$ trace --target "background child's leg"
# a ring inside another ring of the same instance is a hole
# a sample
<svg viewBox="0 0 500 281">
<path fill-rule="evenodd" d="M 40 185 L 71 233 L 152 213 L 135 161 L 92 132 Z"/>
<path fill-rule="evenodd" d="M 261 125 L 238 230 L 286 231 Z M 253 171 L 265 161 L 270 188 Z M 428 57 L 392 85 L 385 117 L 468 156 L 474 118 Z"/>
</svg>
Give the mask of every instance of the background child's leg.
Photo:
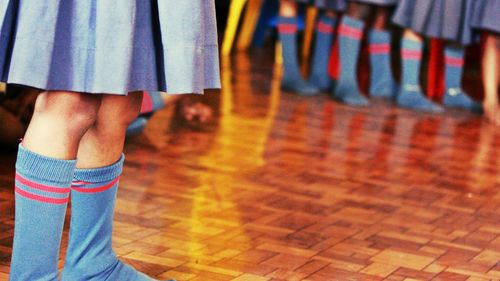
<svg viewBox="0 0 500 281">
<path fill-rule="evenodd" d="M 445 48 L 445 84 L 446 92 L 443 101 L 443 105 L 447 107 L 467 109 L 473 111 L 481 111 L 481 105 L 473 100 L 463 92 L 461 85 L 463 71 L 465 47 L 461 45 L 448 43 Z"/>
<path fill-rule="evenodd" d="M 398 105 L 404 107 L 423 111 L 438 112 L 444 111 L 441 107 L 427 99 L 424 95 L 419 84 L 420 68 L 423 44 L 422 39 L 419 35 L 412 31 L 407 29 L 404 33 L 401 46 L 401 51 L 402 79 L 400 88 L 398 93 L 397 100 Z"/>
<path fill-rule="evenodd" d="M 319 90 L 305 81 L 302 77 L 299 67 L 297 45 L 297 19 L 296 17 L 297 9 L 295 1 L 283 0 L 280 3 L 280 16 L 278 26 L 278 31 L 283 51 L 283 66 L 284 70 L 282 80 L 282 88 L 289 91 L 310 95 L 319 92 Z"/>
<path fill-rule="evenodd" d="M 143 281 L 152 279 L 122 263 L 117 259 L 111 245 L 112 228 L 115 200 L 124 158 L 122 154 L 127 126 L 136 118 L 140 110 L 142 98 L 142 93 L 134 93 L 127 96 L 104 96 L 96 122 L 88 131 L 83 138 L 78 153 L 78 161 L 71 193 L 72 211 L 69 242 L 63 274 L 63 280 L 132 280 Z"/>
<path fill-rule="evenodd" d="M 50 92 L 40 94 L 37 100 L 34 113 L 23 142 L 20 146 L 16 166 L 16 183 L 15 227 L 14 240 L 10 273 L 10 280 L 57 280 L 57 265 L 62 232 L 71 182 L 75 166 L 75 160 L 80 140 L 88 128 L 94 123 L 100 103 L 100 96 L 65 92 Z"/>
<path fill-rule="evenodd" d="M 328 65 L 332 43 L 334 39 L 334 32 L 337 19 L 335 13 L 331 11 L 323 12 L 318 21 L 316 28 L 316 33 L 315 46 L 312 65 L 312 71 L 310 81 L 313 85 L 322 90 L 329 90 L 331 85 L 330 78 L 328 72 Z"/>
<path fill-rule="evenodd" d="M 498 93 L 500 74 L 500 58 L 499 54 L 500 46 L 500 36 L 489 33 L 486 36 L 485 48 L 482 61 L 482 69 L 483 83 L 485 91 L 485 97 L 483 103 L 484 108 L 487 119 L 497 125 L 500 125 L 500 110 L 499 106 Z"/>
<path fill-rule="evenodd" d="M 364 21 L 368 16 L 371 10 L 370 6 L 353 2 L 350 2 L 348 8 L 348 15 L 344 15 L 342 18 L 339 30 L 339 56 L 341 68 L 340 75 L 334 93 L 334 97 L 340 101 L 351 105 L 364 106 L 368 104 L 368 100 L 361 94 L 357 80 L 357 65 L 359 56 L 361 41 L 363 35 Z"/>
<path fill-rule="evenodd" d="M 370 82 L 370 95 L 376 97 L 393 97 L 396 89 L 396 85 L 393 78 L 391 63 L 391 36 L 390 32 L 386 30 L 388 17 L 389 19 L 390 11 L 387 7 L 377 7 L 373 27 L 370 31 L 369 36 L 369 45 L 371 69 Z"/>
</svg>

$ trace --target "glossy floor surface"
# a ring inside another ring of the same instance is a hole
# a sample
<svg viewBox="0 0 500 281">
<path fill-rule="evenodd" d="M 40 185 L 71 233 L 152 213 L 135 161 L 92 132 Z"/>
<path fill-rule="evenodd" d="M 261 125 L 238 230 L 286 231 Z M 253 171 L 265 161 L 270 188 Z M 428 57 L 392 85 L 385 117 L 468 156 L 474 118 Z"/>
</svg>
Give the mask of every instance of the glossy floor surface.
<svg viewBox="0 0 500 281">
<path fill-rule="evenodd" d="M 482 121 L 481 117 L 458 111 L 451 111 L 444 115 L 422 114 L 396 108 L 388 101 L 374 101 L 371 107 L 359 109 L 337 104 L 326 96 L 308 98 L 280 92 L 278 74 L 273 70 L 269 56 L 240 54 L 223 63 L 223 89 L 217 106 L 220 110 L 215 124 L 194 130 L 178 124 L 169 108 L 155 115 L 143 135 L 129 139 L 126 147 L 127 159 L 119 193 L 115 224 L 114 245 L 119 255 L 129 263 L 155 277 L 194 281 L 329 280 L 500 280 L 500 130 Z M 13 152 L 1 155 L 0 178 L 0 280 L 6 280 L 13 232 Z M 63 243 L 64 251 L 67 237 L 66 230 Z"/>
</svg>

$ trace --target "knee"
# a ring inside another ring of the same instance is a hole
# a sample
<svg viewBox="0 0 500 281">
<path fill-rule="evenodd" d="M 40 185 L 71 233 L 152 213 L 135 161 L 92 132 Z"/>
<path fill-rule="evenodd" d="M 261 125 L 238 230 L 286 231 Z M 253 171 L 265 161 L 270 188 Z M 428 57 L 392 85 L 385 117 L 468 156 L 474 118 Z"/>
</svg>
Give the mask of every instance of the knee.
<svg viewBox="0 0 500 281">
<path fill-rule="evenodd" d="M 365 21 L 367 21 L 371 15 L 372 13 L 372 9 L 370 5 L 352 2 L 349 4 L 348 11 L 348 15 L 358 20 Z"/>
<path fill-rule="evenodd" d="M 82 134 L 92 126 L 96 121 L 100 104 L 100 97 L 95 95 L 67 92 L 43 92 L 38 97 L 35 106 L 33 118 L 41 119 L 55 126 L 60 126 L 76 134 Z"/>
<path fill-rule="evenodd" d="M 138 116 L 140 112 L 142 101 L 142 94 L 133 93 L 126 96 L 108 96 L 104 97 L 96 122 L 96 128 L 104 132 L 116 131 L 119 132 L 124 131 Z"/>
</svg>

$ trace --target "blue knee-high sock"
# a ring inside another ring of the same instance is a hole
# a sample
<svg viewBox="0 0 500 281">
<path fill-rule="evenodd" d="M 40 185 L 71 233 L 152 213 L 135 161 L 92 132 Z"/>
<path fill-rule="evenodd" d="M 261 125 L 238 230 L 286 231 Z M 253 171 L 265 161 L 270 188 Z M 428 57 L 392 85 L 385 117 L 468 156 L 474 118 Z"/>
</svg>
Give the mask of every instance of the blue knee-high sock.
<svg viewBox="0 0 500 281">
<path fill-rule="evenodd" d="M 278 29 L 280 40 L 282 44 L 283 66 L 284 71 L 281 84 L 282 88 L 286 90 L 303 94 L 310 95 L 317 93 L 320 90 L 311 85 L 304 80 L 301 75 L 298 61 L 297 42 L 297 19 L 294 17 L 279 17 Z"/>
<path fill-rule="evenodd" d="M 122 171 L 124 157 L 122 156 L 116 163 L 106 167 L 93 169 L 76 169 L 72 184 L 71 199 L 71 213 L 70 234 L 64 270 L 62 276 L 62 280 L 73 281 L 93 280 L 98 281 L 112 281 L 116 280 L 131 281 L 151 281 L 152 279 L 118 260 L 112 248 L 112 229 L 115 201 L 117 192 L 119 177 Z"/>
<path fill-rule="evenodd" d="M 313 85 L 322 90 L 327 90 L 330 88 L 331 84 L 330 78 L 328 74 L 328 66 L 330 54 L 332 43 L 334 36 L 334 27 L 336 22 L 335 18 L 326 15 L 322 15 L 319 20 L 316 27 L 316 33 L 315 46 L 313 58 L 312 71 L 310 81 Z"/>
<path fill-rule="evenodd" d="M 341 69 L 339 78 L 335 89 L 334 96 L 340 101 L 348 104 L 360 106 L 367 105 L 368 101 L 360 92 L 357 81 L 357 66 L 359 55 L 361 41 L 363 34 L 364 23 L 348 16 L 344 16 L 341 21 L 341 24 L 339 30 L 339 54 Z"/>
<path fill-rule="evenodd" d="M 425 97 L 419 85 L 419 81 L 420 65 L 422 57 L 422 49 L 423 45 L 422 42 L 407 39 L 403 38 L 401 47 L 402 69 L 402 82 L 397 97 L 397 103 L 401 106 L 422 111 L 437 112 L 442 112 L 442 108 Z"/>
<path fill-rule="evenodd" d="M 420 67 L 422 56 L 422 50 L 423 46 L 422 42 L 405 39 L 402 39 L 401 52 L 402 74 L 402 86 L 413 86 L 417 87 L 419 85 Z"/>
<path fill-rule="evenodd" d="M 69 198 L 70 188 L 76 161 L 55 159 L 36 154 L 24 148 L 20 144 L 16 165 L 15 192 L 15 229 L 9 280 L 13 281 L 36 280 L 44 280 L 48 281 L 57 280 L 59 251 L 67 203 Z"/>
<path fill-rule="evenodd" d="M 447 107 L 467 109 L 476 112 L 481 112 L 482 108 L 481 104 L 475 101 L 467 95 L 464 92 L 461 87 L 461 83 L 464 63 L 464 48 L 459 46 L 445 46 L 445 81 L 446 93 L 443 100 L 443 104 Z"/>
<path fill-rule="evenodd" d="M 372 30 L 369 34 L 369 45 L 371 69 L 370 86 L 370 95 L 376 97 L 394 97 L 395 83 L 393 78 L 391 66 L 390 51 L 391 45 L 390 47 L 391 36 L 389 32 L 387 31 Z"/>
</svg>

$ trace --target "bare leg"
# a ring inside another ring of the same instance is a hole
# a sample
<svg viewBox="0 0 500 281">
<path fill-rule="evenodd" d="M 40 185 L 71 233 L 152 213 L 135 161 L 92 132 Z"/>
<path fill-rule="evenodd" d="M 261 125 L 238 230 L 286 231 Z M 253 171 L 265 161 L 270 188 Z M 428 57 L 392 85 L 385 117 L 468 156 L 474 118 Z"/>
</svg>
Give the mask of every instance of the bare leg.
<svg viewBox="0 0 500 281">
<path fill-rule="evenodd" d="M 95 121 L 101 100 L 101 96 L 97 95 L 84 94 L 71 92 L 59 92 L 55 91 L 41 93 L 37 99 L 33 116 L 24 138 L 23 145 L 26 149 L 39 154 L 59 159 L 75 159 L 77 154 L 79 143 L 85 133 Z"/>
<path fill-rule="evenodd" d="M 419 42 L 423 42 L 423 40 L 422 36 L 413 31 L 409 29 L 405 29 L 404 34 L 403 32 L 403 37 L 406 39 L 413 41 Z"/>
<path fill-rule="evenodd" d="M 295 17 L 297 14 L 297 6 L 295 2 L 290 0 L 282 0 L 280 3 L 279 15 L 283 17 Z"/>
<path fill-rule="evenodd" d="M 500 37 L 492 34 L 488 34 L 486 39 L 484 52 L 482 62 L 482 69 L 483 83 L 485 91 L 485 97 L 483 103 L 486 117 L 488 120 L 496 125 L 500 125 L 500 110 L 499 106 L 498 93 L 500 69 L 500 57 L 498 53 L 500 49 Z"/>
<path fill-rule="evenodd" d="M 101 105 L 96 122 L 87 132 L 83 137 L 78 152 L 78 157 L 77 168 L 93 168 L 107 166 L 117 161 L 122 154 L 125 138 L 126 127 L 138 116 L 140 110 L 142 98 L 142 93 L 138 92 L 124 96 L 118 96 L 108 95 L 103 97 Z"/>
<path fill-rule="evenodd" d="M 353 2 L 349 2 L 348 8 L 347 11 L 348 16 L 349 16 L 358 20 L 362 21 L 366 21 L 368 20 L 370 16 L 372 11 L 372 7 L 370 5 L 359 3 Z"/>
<path fill-rule="evenodd" d="M 71 193 L 72 208 L 69 240 L 62 280 L 125 280 L 148 281 L 153 280 L 117 259 L 112 247 L 112 229 L 115 201 L 124 159 L 122 155 L 127 126 L 139 115 L 142 98 L 142 92 L 121 96 L 108 95 L 103 97 L 100 109 L 95 124 L 87 131 L 79 146 L 77 168 L 74 174 L 73 189 Z"/>
<path fill-rule="evenodd" d="M 72 177 L 74 172 L 76 155 L 81 138 L 95 121 L 102 96 L 59 91 L 41 93 L 37 99 L 33 116 L 24 139 L 23 144 L 19 149 L 16 165 L 15 206 L 15 226 L 10 275 L 10 280 L 57 280 L 57 266 L 60 244 Z"/>
<path fill-rule="evenodd" d="M 387 21 L 389 17 L 389 12 L 391 11 L 387 8 L 383 7 L 377 7 L 376 9 L 375 16 L 373 22 L 373 29 L 378 30 L 385 30 L 387 27 Z"/>
</svg>

